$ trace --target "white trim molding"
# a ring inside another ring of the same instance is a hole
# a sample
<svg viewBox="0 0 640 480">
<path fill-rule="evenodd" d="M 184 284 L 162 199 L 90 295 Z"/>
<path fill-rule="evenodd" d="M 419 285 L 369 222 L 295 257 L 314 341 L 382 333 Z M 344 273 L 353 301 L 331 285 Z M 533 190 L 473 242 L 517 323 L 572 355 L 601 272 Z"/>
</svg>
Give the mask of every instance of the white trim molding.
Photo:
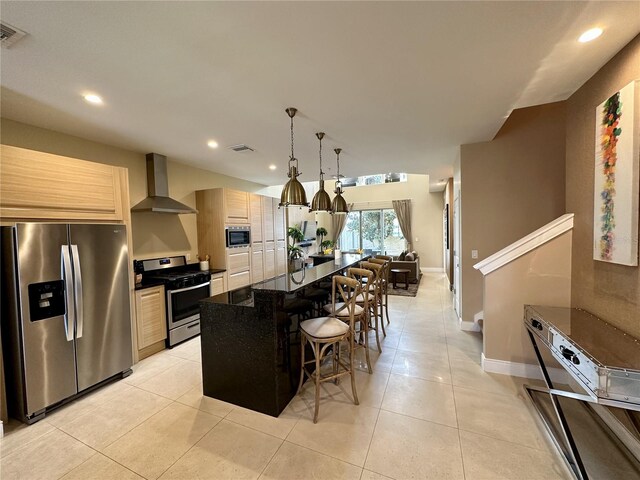
<svg viewBox="0 0 640 480">
<path fill-rule="evenodd" d="M 473 268 L 480 271 L 484 276 L 488 274 L 532 250 L 573 228 L 574 214 L 568 213 L 551 222 L 499 251 L 474 265 Z"/>
<path fill-rule="evenodd" d="M 482 330 L 481 329 L 479 325 L 475 320 L 474 318 L 474 321 L 465 321 L 460 317 L 458 318 L 459 324 L 459 326 L 460 330 L 464 331 L 475 332 L 479 332 Z"/>
<path fill-rule="evenodd" d="M 544 379 L 539 365 L 513 362 L 501 360 L 485 358 L 484 351 L 481 356 L 481 364 L 484 371 L 488 373 L 495 373 L 525 378 L 542 380 Z M 547 369 L 552 381 L 562 384 L 569 384 L 570 378 L 566 370 L 559 368 L 549 368 Z"/>
<path fill-rule="evenodd" d="M 432 273 L 434 272 L 439 273 L 443 273 L 444 271 L 445 270 L 441 267 L 421 267 L 420 270 L 423 273 Z"/>
</svg>

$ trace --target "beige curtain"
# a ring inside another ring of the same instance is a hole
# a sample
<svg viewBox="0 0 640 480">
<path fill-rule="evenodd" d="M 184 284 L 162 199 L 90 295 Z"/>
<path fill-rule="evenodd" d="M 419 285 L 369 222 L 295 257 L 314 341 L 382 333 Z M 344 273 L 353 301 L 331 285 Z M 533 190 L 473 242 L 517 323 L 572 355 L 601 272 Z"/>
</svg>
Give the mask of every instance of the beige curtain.
<svg viewBox="0 0 640 480">
<path fill-rule="evenodd" d="M 393 208 L 398 220 L 400 228 L 407 243 L 407 249 L 411 251 L 412 240 L 411 221 L 411 200 L 393 200 L 392 202 Z"/>
<path fill-rule="evenodd" d="M 347 219 L 348 214 L 341 215 L 343 214 L 336 215 L 334 214 L 331 219 L 332 223 L 332 230 L 334 234 L 334 241 L 337 247 L 340 235 L 344 229 Z M 353 208 L 353 203 L 348 204 L 348 211 L 351 212 Z"/>
</svg>

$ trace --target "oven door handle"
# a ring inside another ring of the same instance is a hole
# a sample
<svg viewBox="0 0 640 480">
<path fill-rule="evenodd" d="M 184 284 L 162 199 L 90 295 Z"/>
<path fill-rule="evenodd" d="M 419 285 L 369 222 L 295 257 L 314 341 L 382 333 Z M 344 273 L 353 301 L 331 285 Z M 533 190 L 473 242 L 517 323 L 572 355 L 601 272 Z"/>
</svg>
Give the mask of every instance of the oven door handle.
<svg viewBox="0 0 640 480">
<path fill-rule="evenodd" d="M 176 290 L 170 290 L 167 292 L 171 294 L 171 295 L 196 289 L 201 288 L 205 286 L 209 286 L 210 285 L 210 281 L 203 283 L 193 286 L 180 289 Z"/>
</svg>

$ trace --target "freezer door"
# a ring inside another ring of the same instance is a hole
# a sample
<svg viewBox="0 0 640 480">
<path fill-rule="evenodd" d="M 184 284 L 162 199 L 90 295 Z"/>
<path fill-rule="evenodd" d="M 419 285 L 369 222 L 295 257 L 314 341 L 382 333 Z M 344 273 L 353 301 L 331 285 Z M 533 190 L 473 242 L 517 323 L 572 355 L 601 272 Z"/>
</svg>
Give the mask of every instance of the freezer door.
<svg viewBox="0 0 640 480">
<path fill-rule="evenodd" d="M 76 297 L 76 340 L 78 388 L 81 391 L 112 376 L 129 369 L 132 364 L 132 348 L 129 285 L 128 277 L 129 261 L 126 230 L 124 225 L 101 224 L 97 225 L 70 225 L 70 240 L 75 280 L 74 286 Z"/>
<path fill-rule="evenodd" d="M 65 261 L 68 234 L 67 225 L 25 223 L 15 225 L 15 252 L 17 265 L 18 305 L 19 318 L 10 320 L 18 324 L 22 338 L 14 341 L 22 341 L 23 352 L 22 357 L 24 375 L 25 403 L 25 414 L 29 415 L 77 393 L 76 374 L 73 335 L 73 307 L 72 292 L 66 287 L 71 285 L 70 258 Z M 64 277 L 65 263 L 67 269 Z"/>
</svg>

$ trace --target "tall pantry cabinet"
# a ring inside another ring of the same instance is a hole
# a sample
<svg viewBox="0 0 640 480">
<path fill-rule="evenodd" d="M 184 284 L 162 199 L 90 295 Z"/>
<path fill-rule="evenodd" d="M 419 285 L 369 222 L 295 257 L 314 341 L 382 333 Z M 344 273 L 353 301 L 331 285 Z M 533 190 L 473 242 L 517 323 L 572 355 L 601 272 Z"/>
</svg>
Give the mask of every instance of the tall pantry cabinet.
<svg viewBox="0 0 640 480">
<path fill-rule="evenodd" d="M 196 191 L 198 239 L 198 248 L 200 255 L 210 254 L 212 268 L 226 269 L 226 290 L 231 290 L 259 282 L 286 272 L 286 243 L 284 210 L 278 208 L 278 199 L 224 188 Z M 249 247 L 226 249 L 225 227 L 238 225 L 251 226 L 251 242 Z"/>
</svg>

